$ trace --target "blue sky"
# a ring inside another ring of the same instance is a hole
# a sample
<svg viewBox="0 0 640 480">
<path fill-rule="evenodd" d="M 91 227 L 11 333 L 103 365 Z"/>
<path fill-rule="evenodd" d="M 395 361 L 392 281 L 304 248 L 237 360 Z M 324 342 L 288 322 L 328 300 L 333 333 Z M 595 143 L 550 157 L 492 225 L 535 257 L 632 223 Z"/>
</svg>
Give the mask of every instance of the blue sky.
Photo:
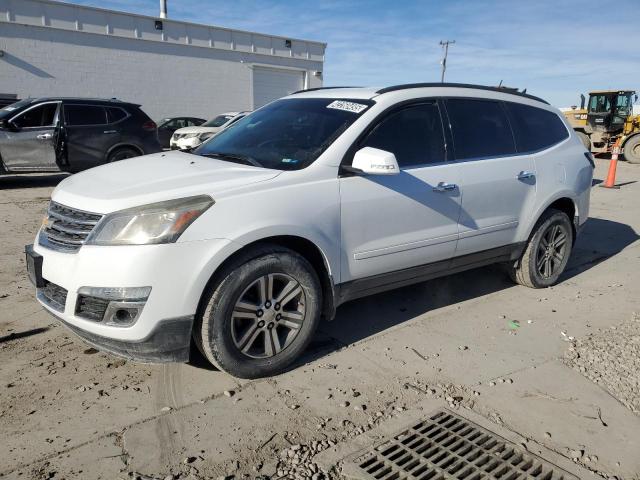
<svg viewBox="0 0 640 480">
<path fill-rule="evenodd" d="M 350 85 L 377 86 L 420 81 L 438 81 L 440 77 L 441 39 L 455 39 L 456 44 L 451 47 L 447 67 L 446 81 L 495 85 L 502 80 L 505 85 L 528 89 L 529 93 L 541 96 L 557 106 L 576 104 L 580 93 L 602 88 L 640 88 L 640 51 L 639 0 L 616 0 L 615 9 L 602 7 L 609 0 L 381 0 L 327 0 L 314 2 L 302 0 L 169 0 L 169 18 L 328 42 L 324 72 L 324 85 Z M 75 0 L 76 3 L 157 16 L 158 0 Z"/>
</svg>

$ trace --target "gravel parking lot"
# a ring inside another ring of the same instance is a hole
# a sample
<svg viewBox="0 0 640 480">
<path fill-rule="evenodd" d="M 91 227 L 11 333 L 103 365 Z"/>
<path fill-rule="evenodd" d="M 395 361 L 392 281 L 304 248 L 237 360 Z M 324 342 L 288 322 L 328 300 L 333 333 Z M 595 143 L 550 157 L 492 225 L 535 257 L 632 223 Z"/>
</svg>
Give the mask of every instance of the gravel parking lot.
<svg viewBox="0 0 640 480">
<path fill-rule="evenodd" d="M 0 477 L 13 479 L 216 478 L 331 478 L 348 474 L 343 458 L 438 408 L 447 407 L 583 478 L 640 478 L 640 363 L 640 241 L 640 165 L 618 165 L 619 191 L 593 187 L 590 219 L 576 245 L 574 255 L 560 285 L 547 290 L 533 290 L 511 284 L 499 267 L 487 267 L 348 303 L 339 309 L 336 319 L 323 325 L 308 353 L 296 368 L 275 378 L 243 382 L 199 364 L 140 365 L 90 349 L 38 306 L 24 270 L 23 246 L 32 241 L 53 188 L 64 176 L 0 176 L 0 345 L 0 453 Z M 597 160 L 596 183 L 605 177 L 608 161 Z"/>
</svg>

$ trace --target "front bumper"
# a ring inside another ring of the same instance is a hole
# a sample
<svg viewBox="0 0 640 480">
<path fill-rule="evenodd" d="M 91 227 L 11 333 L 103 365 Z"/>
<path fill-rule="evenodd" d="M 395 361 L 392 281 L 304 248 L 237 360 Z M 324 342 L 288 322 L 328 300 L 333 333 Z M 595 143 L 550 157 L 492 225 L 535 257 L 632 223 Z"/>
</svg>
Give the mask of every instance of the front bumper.
<svg viewBox="0 0 640 480">
<path fill-rule="evenodd" d="M 191 336 L 194 317 L 190 316 L 159 321 L 147 337 L 138 341 L 124 341 L 98 335 L 92 333 L 66 322 L 61 316 L 49 310 L 52 315 L 87 343 L 102 351 L 131 360 L 146 363 L 185 362 L 189 361 Z"/>
<path fill-rule="evenodd" d="M 235 247 L 229 240 L 221 239 L 205 240 L 158 245 L 122 246 L 93 246 L 83 245 L 76 253 L 68 253 L 52 250 L 36 243 L 32 249 L 42 257 L 42 277 L 46 286 L 36 289 L 36 297 L 42 306 L 86 341 L 100 349 L 125 357 L 146 362 L 185 361 L 188 357 L 192 324 L 203 291 L 213 272 Z M 77 315 L 80 297 L 77 292 L 83 287 L 139 287 L 150 286 L 151 291 L 138 318 L 131 326 L 108 325 L 98 320 L 87 319 Z"/>
</svg>

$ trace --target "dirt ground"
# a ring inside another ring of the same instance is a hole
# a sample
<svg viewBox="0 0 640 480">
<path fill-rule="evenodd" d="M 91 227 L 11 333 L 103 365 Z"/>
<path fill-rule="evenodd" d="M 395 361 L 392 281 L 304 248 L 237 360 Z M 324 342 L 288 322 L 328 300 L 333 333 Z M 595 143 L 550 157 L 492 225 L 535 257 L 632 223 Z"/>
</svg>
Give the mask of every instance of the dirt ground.
<svg viewBox="0 0 640 480">
<path fill-rule="evenodd" d="M 621 163 L 618 168 L 619 191 L 593 187 L 590 219 L 576 245 L 568 270 L 558 286 L 540 291 L 510 284 L 499 267 L 482 268 L 342 305 L 334 322 L 324 324 L 305 358 L 287 374 L 257 381 L 240 381 L 202 365 L 140 365 L 90 349 L 38 306 L 24 270 L 23 245 L 32 242 L 51 192 L 63 176 L 0 176 L 0 363 L 0 477 L 14 479 L 118 479 L 287 478 L 316 480 L 350 474 L 344 457 L 444 406 L 581 477 L 640 479 L 640 241 L 640 166 Z M 597 160 L 596 182 L 605 178 L 608 161 Z"/>
</svg>

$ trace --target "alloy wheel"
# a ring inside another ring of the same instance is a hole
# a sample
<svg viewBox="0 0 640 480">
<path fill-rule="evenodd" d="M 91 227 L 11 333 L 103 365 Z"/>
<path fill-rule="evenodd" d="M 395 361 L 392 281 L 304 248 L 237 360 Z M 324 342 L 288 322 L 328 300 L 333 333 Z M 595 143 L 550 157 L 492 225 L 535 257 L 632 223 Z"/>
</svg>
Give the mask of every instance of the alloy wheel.
<svg viewBox="0 0 640 480">
<path fill-rule="evenodd" d="M 277 355 L 291 344 L 299 333 L 305 319 L 306 311 L 304 290 L 298 281 L 288 275 L 280 273 L 275 273 L 262 276 L 250 284 L 239 297 L 234 306 L 231 316 L 232 339 L 239 351 L 252 358 L 268 358 Z"/>
<path fill-rule="evenodd" d="M 547 229 L 542 236 L 537 250 L 536 261 L 536 271 L 544 278 L 550 278 L 556 274 L 562 266 L 567 250 L 567 241 L 569 237 L 568 233 L 562 225 L 552 224 Z"/>
</svg>

